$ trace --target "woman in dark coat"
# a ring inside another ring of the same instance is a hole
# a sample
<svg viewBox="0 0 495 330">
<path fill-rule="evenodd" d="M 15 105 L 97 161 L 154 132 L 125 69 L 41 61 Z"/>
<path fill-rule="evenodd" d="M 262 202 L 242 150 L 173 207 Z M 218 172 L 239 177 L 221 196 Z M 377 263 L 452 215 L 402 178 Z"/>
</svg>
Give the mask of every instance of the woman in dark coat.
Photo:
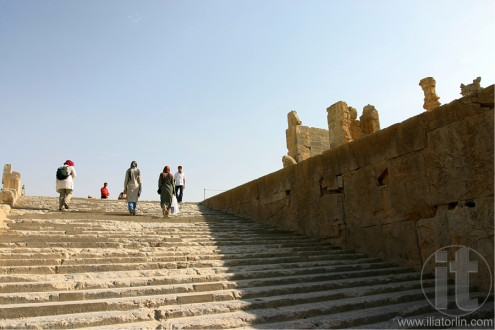
<svg viewBox="0 0 495 330">
<path fill-rule="evenodd" d="M 173 177 L 170 171 L 169 166 L 165 166 L 162 173 L 160 173 L 158 184 L 158 189 L 160 192 L 160 204 L 162 208 L 164 217 L 168 217 L 171 207 L 173 195 L 175 195 L 175 190 Z"/>
</svg>

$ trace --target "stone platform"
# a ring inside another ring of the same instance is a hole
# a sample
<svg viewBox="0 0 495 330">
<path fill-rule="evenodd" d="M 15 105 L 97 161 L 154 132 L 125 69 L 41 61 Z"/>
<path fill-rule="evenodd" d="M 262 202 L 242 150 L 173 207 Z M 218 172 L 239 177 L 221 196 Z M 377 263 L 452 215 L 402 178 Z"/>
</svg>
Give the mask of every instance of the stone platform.
<svg viewBox="0 0 495 330">
<path fill-rule="evenodd" d="M 418 272 L 386 262 L 368 255 L 330 245 L 324 241 L 281 230 L 192 203 L 182 203 L 180 214 L 163 219 L 158 202 L 139 201 L 137 216 L 128 215 L 125 201 L 107 200 L 73 199 L 69 211 L 58 212 L 57 198 L 21 196 L 8 215 L 6 222 L 7 229 L 0 233 L 0 329 L 49 328 L 149 329 L 214 328 L 272 329 L 295 328 L 398 328 L 397 317 L 412 318 L 439 317 L 423 295 Z M 493 297 L 470 317 L 493 318 Z M 433 280 L 425 280 L 425 292 L 433 294 Z"/>
</svg>

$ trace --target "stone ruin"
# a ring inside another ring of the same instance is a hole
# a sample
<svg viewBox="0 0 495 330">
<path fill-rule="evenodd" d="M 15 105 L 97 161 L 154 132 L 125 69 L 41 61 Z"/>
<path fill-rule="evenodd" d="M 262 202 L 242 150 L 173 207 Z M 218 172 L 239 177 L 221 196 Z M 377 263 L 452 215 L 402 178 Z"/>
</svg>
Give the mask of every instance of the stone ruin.
<svg viewBox="0 0 495 330">
<path fill-rule="evenodd" d="M 363 108 L 363 112 L 358 121 L 357 118 L 357 111 L 354 107 L 349 107 L 345 102 L 341 101 L 327 108 L 327 114 L 330 149 L 336 148 L 344 144 L 358 139 L 364 136 L 380 130 L 379 116 L 377 111 L 373 105 L 368 105 Z"/>
<path fill-rule="evenodd" d="M 461 83 L 460 87 L 461 89 L 461 95 L 463 96 L 467 96 L 469 95 L 478 93 L 480 91 L 481 87 L 480 85 L 481 77 L 476 77 L 478 78 L 474 79 L 472 84 L 465 85 Z"/>
<path fill-rule="evenodd" d="M 304 126 L 298 116 L 296 111 L 292 111 L 288 113 L 288 128 L 286 131 L 286 137 L 288 153 L 282 157 L 283 166 L 287 167 L 298 163 L 313 156 L 322 154 L 326 150 L 333 149 L 343 144 L 347 143 L 374 132 L 380 130 L 379 116 L 377 111 L 374 106 L 368 105 L 363 108 L 363 113 L 357 121 L 357 109 L 348 106 L 345 102 L 340 101 L 331 106 L 327 110 L 328 130 Z"/>
<path fill-rule="evenodd" d="M 436 80 L 432 77 L 426 77 L 419 82 L 419 84 L 422 88 L 425 96 L 423 108 L 429 111 L 433 110 L 439 107 L 442 104 L 438 101 L 440 97 L 436 93 L 435 89 L 436 85 Z M 480 83 L 482 77 L 477 77 L 471 84 L 465 85 L 461 83 L 460 87 L 461 89 L 461 95 L 464 96 L 477 95 L 481 88 Z"/>
<path fill-rule="evenodd" d="M 325 151 L 330 149 L 334 149 L 342 145 L 360 138 L 380 130 L 379 114 L 373 105 L 364 106 L 362 114 L 357 121 L 357 109 L 350 107 L 344 102 L 340 101 L 327 108 L 328 130 L 317 128 L 302 126 L 302 122 L 299 118 L 296 111 L 292 111 L 288 113 L 288 128 L 286 131 L 286 137 L 288 153 L 282 157 L 283 168 L 296 164 L 313 156 L 320 155 Z M 419 82 L 425 96 L 423 108 L 427 111 L 432 111 L 440 106 L 439 97 L 436 93 L 436 80 L 432 77 L 426 77 Z M 466 96 L 475 96 L 481 89 L 480 82 L 482 77 L 477 77 L 472 84 L 465 85 L 461 84 L 461 95 Z"/>
<path fill-rule="evenodd" d="M 12 164 L 5 164 L 4 166 L 2 180 L 3 187 L 0 192 L 0 204 L 8 204 L 11 206 L 13 206 L 15 202 L 22 192 L 21 177 L 20 173 L 16 172 L 12 172 Z"/>
<path fill-rule="evenodd" d="M 440 106 L 441 103 L 437 100 L 440 98 L 436 93 L 435 89 L 436 85 L 436 80 L 432 77 L 426 77 L 419 82 L 419 84 L 422 88 L 425 96 L 424 99 L 424 103 L 423 108 L 427 110 L 428 111 L 435 109 Z"/>
<path fill-rule="evenodd" d="M 298 116 L 296 111 L 292 111 L 287 114 L 288 120 L 288 128 L 286 131 L 286 139 L 288 151 L 288 154 L 282 158 L 283 165 L 286 167 L 295 164 L 311 157 L 322 153 L 329 148 L 329 140 L 328 131 L 324 129 L 302 126 L 302 123 Z"/>
</svg>

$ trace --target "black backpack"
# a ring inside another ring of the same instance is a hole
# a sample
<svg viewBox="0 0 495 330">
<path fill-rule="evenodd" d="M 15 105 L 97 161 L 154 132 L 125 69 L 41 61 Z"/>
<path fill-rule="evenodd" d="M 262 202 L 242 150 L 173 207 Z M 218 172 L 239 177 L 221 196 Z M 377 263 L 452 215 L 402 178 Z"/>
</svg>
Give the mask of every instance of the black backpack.
<svg viewBox="0 0 495 330">
<path fill-rule="evenodd" d="M 63 180 L 67 179 L 69 175 L 68 170 L 69 169 L 65 166 L 63 166 L 58 168 L 56 174 L 56 178 L 59 180 Z"/>
</svg>

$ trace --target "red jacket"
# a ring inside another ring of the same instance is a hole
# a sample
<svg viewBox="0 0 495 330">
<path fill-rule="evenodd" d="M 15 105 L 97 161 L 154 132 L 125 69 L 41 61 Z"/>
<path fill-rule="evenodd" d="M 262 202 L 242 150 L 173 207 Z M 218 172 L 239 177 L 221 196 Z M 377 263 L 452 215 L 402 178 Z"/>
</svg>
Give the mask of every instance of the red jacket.
<svg viewBox="0 0 495 330">
<path fill-rule="evenodd" d="M 104 187 L 102 187 L 101 190 L 101 198 L 107 198 L 109 195 L 108 189 Z"/>
</svg>

